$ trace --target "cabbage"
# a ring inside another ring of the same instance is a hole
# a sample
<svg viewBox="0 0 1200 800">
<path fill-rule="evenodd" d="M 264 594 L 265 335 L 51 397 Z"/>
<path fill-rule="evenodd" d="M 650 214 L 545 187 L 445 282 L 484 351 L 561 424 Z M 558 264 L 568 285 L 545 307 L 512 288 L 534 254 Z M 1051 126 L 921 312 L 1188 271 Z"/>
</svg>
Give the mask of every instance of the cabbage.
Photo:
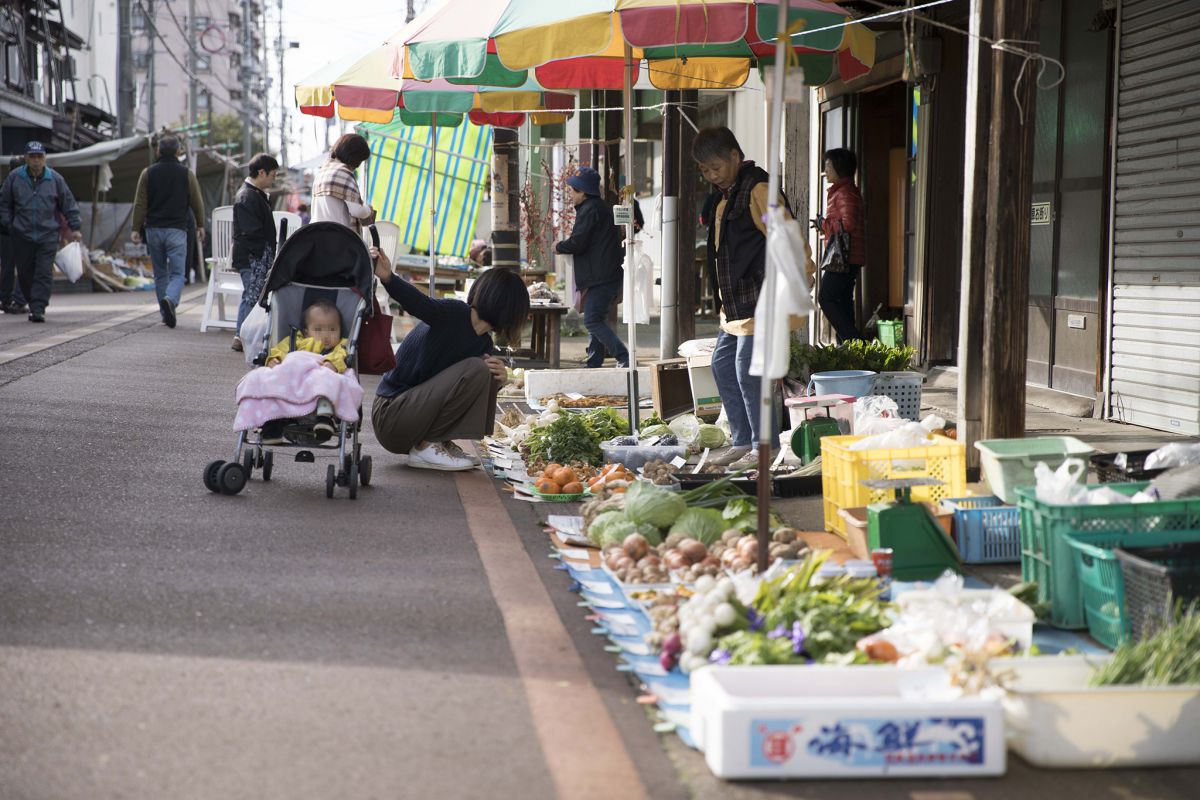
<svg viewBox="0 0 1200 800">
<path fill-rule="evenodd" d="M 625 514 L 628 519 L 637 524 L 647 523 L 658 528 L 666 528 L 672 525 L 675 521 L 686 509 L 685 501 L 676 493 L 671 492 L 644 481 L 636 481 L 627 491 L 625 497 Z"/>
<path fill-rule="evenodd" d="M 726 435 L 720 428 L 712 424 L 702 424 L 699 428 L 698 437 L 696 445 L 701 448 L 718 448 L 723 446 L 726 442 Z"/>
<path fill-rule="evenodd" d="M 639 433 L 640 438 L 644 440 L 656 436 L 666 436 L 672 433 L 670 427 L 664 424 L 654 425 L 642 429 Z"/>
<path fill-rule="evenodd" d="M 658 545 L 663 541 L 662 531 L 657 527 L 648 523 L 637 524 L 635 532 L 640 534 L 647 540 L 652 548 Z"/>
<path fill-rule="evenodd" d="M 714 509 L 697 508 L 686 510 L 676 521 L 670 530 L 670 534 L 684 534 L 700 541 L 707 547 L 721 539 L 722 534 L 726 529 L 726 524 L 721 512 Z"/>
<path fill-rule="evenodd" d="M 638 532 L 637 526 L 626 518 L 623 512 L 613 510 L 604 512 L 596 517 L 588 529 L 588 537 L 596 545 L 602 547 L 612 544 L 620 544 L 628 535 Z"/>
</svg>

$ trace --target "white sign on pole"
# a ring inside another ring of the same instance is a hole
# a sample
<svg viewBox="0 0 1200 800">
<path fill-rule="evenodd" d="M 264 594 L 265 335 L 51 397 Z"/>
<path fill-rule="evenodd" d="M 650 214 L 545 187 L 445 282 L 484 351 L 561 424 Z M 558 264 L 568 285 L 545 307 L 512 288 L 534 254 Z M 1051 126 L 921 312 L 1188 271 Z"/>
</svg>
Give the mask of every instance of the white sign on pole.
<svg viewBox="0 0 1200 800">
<path fill-rule="evenodd" d="M 631 205 L 615 205 L 613 209 L 614 225 L 621 226 L 632 224 L 634 220 L 633 209 Z"/>
</svg>

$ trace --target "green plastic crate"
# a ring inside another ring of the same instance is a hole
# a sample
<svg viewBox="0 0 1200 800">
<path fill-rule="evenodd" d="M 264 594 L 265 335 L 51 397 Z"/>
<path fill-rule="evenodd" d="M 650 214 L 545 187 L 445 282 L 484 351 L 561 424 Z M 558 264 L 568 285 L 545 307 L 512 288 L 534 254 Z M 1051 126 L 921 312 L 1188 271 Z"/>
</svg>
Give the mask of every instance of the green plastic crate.
<svg viewBox="0 0 1200 800">
<path fill-rule="evenodd" d="M 1094 453 L 1094 448 L 1073 437 L 1065 436 L 1053 436 L 1018 439 L 995 439 L 978 441 L 975 445 L 979 451 L 981 472 L 992 492 L 1009 505 L 1016 504 L 1015 487 L 1032 485 L 1036 482 L 1035 469 L 1038 463 L 1044 463 L 1052 469 L 1056 469 L 1067 459 L 1073 457 L 1083 460 L 1081 481 L 1086 480 L 1087 468 L 1087 457 Z"/>
<path fill-rule="evenodd" d="M 879 320 L 877 323 L 877 337 L 880 342 L 889 347 L 897 348 L 901 348 L 906 345 L 905 334 L 905 324 L 903 320 Z"/>
<path fill-rule="evenodd" d="M 1153 533 L 1200 530 L 1200 497 L 1153 502 L 1105 505 L 1053 505 L 1038 501 L 1034 487 L 1022 487 L 1015 490 L 1020 511 L 1022 580 L 1038 582 L 1038 603 L 1048 603 L 1051 609 L 1050 620 L 1056 627 L 1077 629 L 1087 627 L 1073 549 L 1066 538 L 1075 534 L 1102 531 L 1133 533 Z M 1148 486 L 1148 481 L 1120 484 L 1105 484 L 1112 490 L 1131 496 Z"/>
<path fill-rule="evenodd" d="M 1066 539 L 1073 548 L 1088 629 L 1092 637 L 1109 648 L 1114 649 L 1132 637 L 1131 617 L 1123 573 L 1115 549 L 1159 547 L 1180 543 L 1200 543 L 1200 531 L 1174 531 L 1163 533 L 1141 533 L 1098 531 L 1090 533 L 1076 533 Z"/>
</svg>

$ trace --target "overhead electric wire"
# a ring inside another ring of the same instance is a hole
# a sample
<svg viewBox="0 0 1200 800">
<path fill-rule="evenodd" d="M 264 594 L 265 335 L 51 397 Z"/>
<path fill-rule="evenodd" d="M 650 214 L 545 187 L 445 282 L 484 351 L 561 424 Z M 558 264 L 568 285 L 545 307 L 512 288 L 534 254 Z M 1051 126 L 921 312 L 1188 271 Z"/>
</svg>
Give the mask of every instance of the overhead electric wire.
<svg viewBox="0 0 1200 800">
<path fill-rule="evenodd" d="M 165 51 L 184 73 L 188 77 L 197 81 L 197 83 L 205 89 L 210 99 L 214 99 L 222 103 L 237 113 L 241 113 L 242 109 L 219 95 L 213 93 L 212 88 L 206 81 L 195 74 L 180 60 L 158 29 L 145 4 L 140 0 L 136 0 L 137 6 L 141 8 L 150 30 L 162 45 Z M 229 88 L 217 80 L 217 84 L 229 92 Z"/>
</svg>

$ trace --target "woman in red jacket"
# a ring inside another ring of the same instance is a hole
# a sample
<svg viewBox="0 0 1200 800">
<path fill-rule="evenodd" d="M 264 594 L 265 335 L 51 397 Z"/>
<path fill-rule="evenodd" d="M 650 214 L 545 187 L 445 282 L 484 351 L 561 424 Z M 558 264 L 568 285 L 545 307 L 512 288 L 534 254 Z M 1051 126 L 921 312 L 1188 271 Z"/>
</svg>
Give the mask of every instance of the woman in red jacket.
<svg viewBox="0 0 1200 800">
<path fill-rule="evenodd" d="M 839 342 L 862 338 L 855 322 L 854 287 L 860 270 L 865 261 L 865 238 L 862 197 L 854 181 L 857 165 L 856 157 L 850 150 L 839 148 L 826 151 L 824 158 L 825 175 L 828 182 L 825 216 L 816 220 L 824 236 L 826 249 L 830 246 L 833 236 L 845 232 L 849 237 L 850 246 L 845 263 L 836 265 L 824 261 L 818 298 L 819 305 L 836 333 Z"/>
</svg>

